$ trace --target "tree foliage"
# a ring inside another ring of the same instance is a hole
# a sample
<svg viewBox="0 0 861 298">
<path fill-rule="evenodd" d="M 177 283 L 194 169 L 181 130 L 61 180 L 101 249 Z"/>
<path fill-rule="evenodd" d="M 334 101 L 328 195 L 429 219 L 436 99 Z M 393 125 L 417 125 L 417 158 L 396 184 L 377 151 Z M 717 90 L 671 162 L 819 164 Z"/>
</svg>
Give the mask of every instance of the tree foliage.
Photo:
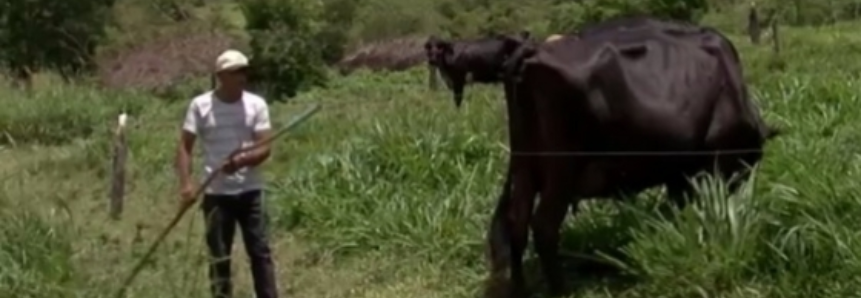
<svg viewBox="0 0 861 298">
<path fill-rule="evenodd" d="M 252 80 L 259 84 L 261 90 L 271 99 L 294 96 L 299 91 L 325 82 L 326 74 L 321 53 L 322 46 L 314 39 L 319 29 L 314 23 L 322 7 L 320 2 L 295 0 L 248 0 L 240 3 L 246 20 L 246 30 L 251 36 L 250 44 L 252 59 Z"/>
<path fill-rule="evenodd" d="M 3 0 L 0 4 L 0 64 L 20 79 L 28 80 L 31 72 L 44 69 L 58 71 L 67 79 L 77 73 L 91 69 L 96 48 L 104 34 L 105 26 L 113 0 L 83 0 L 67 1 L 45 0 Z"/>
</svg>

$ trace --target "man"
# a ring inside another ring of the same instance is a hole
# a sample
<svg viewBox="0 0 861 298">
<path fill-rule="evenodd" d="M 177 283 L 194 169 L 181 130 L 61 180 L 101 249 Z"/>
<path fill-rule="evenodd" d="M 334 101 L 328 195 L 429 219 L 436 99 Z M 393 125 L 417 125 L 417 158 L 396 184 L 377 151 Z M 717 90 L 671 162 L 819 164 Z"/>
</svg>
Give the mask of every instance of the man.
<svg viewBox="0 0 861 298">
<path fill-rule="evenodd" d="M 240 146 L 248 147 L 269 137 L 271 133 L 268 106 L 264 99 L 245 90 L 248 58 L 239 51 L 227 50 L 217 58 L 215 75 L 219 84 L 213 90 L 195 97 L 188 107 L 182 130 L 176 158 L 176 165 L 181 187 L 182 204 L 191 204 L 194 200 L 195 185 L 190 176 L 191 154 L 196 139 L 200 138 L 203 149 L 205 177 L 214 171 L 223 172 L 205 189 L 202 207 L 206 220 L 206 242 L 213 260 L 209 270 L 214 298 L 229 298 L 232 294 L 230 256 L 236 223 L 240 226 L 244 244 L 250 260 L 256 298 L 277 298 L 273 264 L 265 228 L 262 207 L 262 196 L 263 181 L 257 166 L 267 159 L 270 153 L 269 144 L 264 144 L 256 149 L 231 157 L 231 153 Z"/>
</svg>

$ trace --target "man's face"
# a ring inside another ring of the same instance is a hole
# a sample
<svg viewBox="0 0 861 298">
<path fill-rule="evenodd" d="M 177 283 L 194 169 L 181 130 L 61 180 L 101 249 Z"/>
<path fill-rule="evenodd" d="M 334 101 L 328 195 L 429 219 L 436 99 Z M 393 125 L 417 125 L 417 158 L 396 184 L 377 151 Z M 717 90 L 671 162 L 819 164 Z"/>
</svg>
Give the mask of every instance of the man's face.
<svg viewBox="0 0 861 298">
<path fill-rule="evenodd" d="M 223 72 L 218 73 L 219 80 L 223 86 L 228 88 L 235 89 L 244 89 L 247 81 L 247 68 L 238 68 L 240 69 L 221 71 Z"/>
</svg>

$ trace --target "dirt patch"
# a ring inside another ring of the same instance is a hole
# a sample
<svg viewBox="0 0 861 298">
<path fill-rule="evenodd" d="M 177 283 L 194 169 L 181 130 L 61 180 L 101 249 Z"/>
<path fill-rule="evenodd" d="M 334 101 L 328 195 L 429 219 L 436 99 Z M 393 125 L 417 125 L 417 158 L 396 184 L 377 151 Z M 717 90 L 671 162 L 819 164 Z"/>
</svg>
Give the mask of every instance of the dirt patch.
<svg viewBox="0 0 861 298">
<path fill-rule="evenodd" d="M 336 65 L 342 74 L 347 74 L 359 68 L 365 68 L 375 71 L 385 70 L 394 71 L 402 71 L 425 62 L 426 58 L 424 50 L 424 44 L 428 37 L 422 36 L 413 36 L 377 42 L 375 42 L 361 46 L 357 49 L 343 58 Z"/>
<path fill-rule="evenodd" d="M 219 53 L 235 45 L 235 39 L 225 34 L 214 32 L 206 33 L 186 33 L 163 37 L 127 49 L 116 51 L 100 59 L 98 73 L 100 82 L 104 87 L 113 88 L 140 88 L 155 91 L 166 89 L 190 77 L 206 75 L 211 71 L 215 59 Z"/>
</svg>

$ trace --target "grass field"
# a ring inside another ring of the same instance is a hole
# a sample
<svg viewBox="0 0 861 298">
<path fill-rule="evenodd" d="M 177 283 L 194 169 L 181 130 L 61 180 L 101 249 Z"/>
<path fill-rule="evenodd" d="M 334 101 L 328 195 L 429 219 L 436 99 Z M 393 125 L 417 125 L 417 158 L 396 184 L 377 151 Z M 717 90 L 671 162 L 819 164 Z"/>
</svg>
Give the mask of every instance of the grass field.
<svg viewBox="0 0 861 298">
<path fill-rule="evenodd" d="M 485 270 L 482 255 L 484 232 L 501 182 L 505 157 L 505 121 L 501 92 L 493 87 L 471 87 L 463 110 L 455 110 L 447 92 L 428 92 L 421 69 L 393 75 L 362 74 L 335 81 L 330 88 L 306 93 L 287 104 L 272 104 L 272 116 L 279 127 L 314 102 L 322 102 L 324 109 L 289 137 L 276 142 L 272 159 L 265 167 L 270 184 L 267 198 L 281 290 L 287 297 L 473 297 L 480 292 Z M 743 38 L 734 38 L 741 49 L 749 82 L 767 120 L 787 129 L 786 134 L 768 145 L 767 155 L 753 185 L 738 195 L 722 200 L 719 184 L 704 185 L 704 199 L 667 220 L 652 211 L 661 192 L 643 193 L 641 201 L 618 204 L 592 200 L 578 218 L 568 220 L 563 247 L 564 254 L 580 256 L 567 267 L 578 297 L 852 297 L 861 291 L 861 216 L 861 185 L 856 185 L 861 169 L 861 121 L 855 116 L 861 107 L 857 90 L 861 42 L 855 24 L 784 30 L 784 71 L 768 70 L 771 59 L 767 45 L 755 49 Z M 0 264 L 0 297 L 110 297 L 178 207 L 172 164 L 178 127 L 187 101 L 163 102 L 140 94 L 101 91 L 79 86 L 65 86 L 47 81 L 31 93 L 0 89 Z M 188 214 L 130 290 L 131 298 L 209 297 L 200 211 Z M 123 219 L 112 222 L 107 214 L 110 129 L 120 109 L 131 111 L 129 194 Z M 236 297 L 253 297 L 242 242 L 237 238 L 234 254 Z M 530 269 L 534 286 L 541 290 L 543 277 Z"/>
</svg>

